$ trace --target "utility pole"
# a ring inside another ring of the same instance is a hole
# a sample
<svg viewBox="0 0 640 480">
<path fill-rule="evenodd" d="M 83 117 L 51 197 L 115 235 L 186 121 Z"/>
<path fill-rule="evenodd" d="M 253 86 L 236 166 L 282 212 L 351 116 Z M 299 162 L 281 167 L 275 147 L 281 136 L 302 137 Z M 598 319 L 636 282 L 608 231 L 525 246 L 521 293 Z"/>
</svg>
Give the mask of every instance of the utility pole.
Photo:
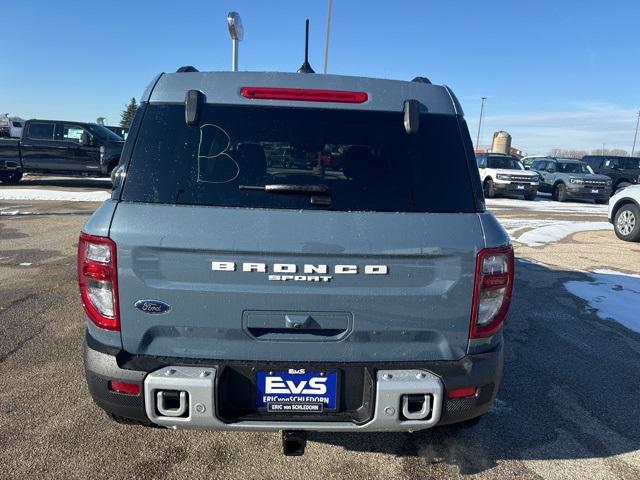
<svg viewBox="0 0 640 480">
<path fill-rule="evenodd" d="M 476 151 L 479 147 L 479 141 L 483 116 L 484 104 L 487 97 L 481 97 L 481 106 L 480 117 L 478 127 L 476 143 L 475 147 Z"/>
<path fill-rule="evenodd" d="M 328 65 L 328 56 L 330 37 L 330 27 L 332 11 L 332 0 L 328 0 L 328 11 L 326 29 L 326 40 L 325 49 L 324 68 L 323 73 L 327 75 Z"/>
<path fill-rule="evenodd" d="M 639 110 L 636 125 L 635 133 L 634 137 L 632 150 L 631 155 L 632 156 L 634 156 L 636 144 L 636 142 L 638 134 L 638 128 L 640 124 L 640 112 Z"/>
</svg>

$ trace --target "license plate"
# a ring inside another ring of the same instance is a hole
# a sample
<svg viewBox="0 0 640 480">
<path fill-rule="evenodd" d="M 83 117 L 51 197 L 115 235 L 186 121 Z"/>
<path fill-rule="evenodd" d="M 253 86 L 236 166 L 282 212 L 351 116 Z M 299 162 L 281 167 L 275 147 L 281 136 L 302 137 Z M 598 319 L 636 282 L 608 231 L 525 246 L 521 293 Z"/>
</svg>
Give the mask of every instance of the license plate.
<svg viewBox="0 0 640 480">
<path fill-rule="evenodd" d="M 257 395 L 256 404 L 257 408 L 273 413 L 318 413 L 335 410 L 337 401 L 338 377 L 337 372 L 313 372 L 302 369 L 290 369 L 277 371 L 258 371 L 256 375 Z"/>
<path fill-rule="evenodd" d="M 591 193 L 595 194 L 599 193 L 599 190 L 597 189 L 593 189 L 592 188 Z"/>
<path fill-rule="evenodd" d="M 525 186 L 523 185 L 517 185 L 517 189 L 522 190 L 526 189 L 525 188 Z"/>
</svg>

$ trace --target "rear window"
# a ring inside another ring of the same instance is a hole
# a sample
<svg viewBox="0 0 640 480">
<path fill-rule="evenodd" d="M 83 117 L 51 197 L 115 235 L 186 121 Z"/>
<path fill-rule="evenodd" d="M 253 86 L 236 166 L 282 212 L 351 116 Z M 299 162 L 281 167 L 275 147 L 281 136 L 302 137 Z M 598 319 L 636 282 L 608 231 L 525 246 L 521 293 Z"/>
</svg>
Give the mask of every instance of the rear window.
<svg viewBox="0 0 640 480">
<path fill-rule="evenodd" d="M 125 201 L 233 207 L 297 209 L 325 209 L 347 211 L 428 212 L 476 212 L 468 165 L 457 118 L 453 116 L 422 114 L 419 134 L 409 135 L 404 130 L 402 113 L 269 107 L 223 106 L 205 105 L 199 126 L 185 125 L 184 106 L 173 104 L 148 104 L 126 176 L 121 198 Z"/>
<path fill-rule="evenodd" d="M 28 134 L 29 138 L 36 139 L 49 140 L 53 140 L 54 134 L 54 123 L 40 123 L 34 122 L 29 125 L 29 130 Z"/>
</svg>

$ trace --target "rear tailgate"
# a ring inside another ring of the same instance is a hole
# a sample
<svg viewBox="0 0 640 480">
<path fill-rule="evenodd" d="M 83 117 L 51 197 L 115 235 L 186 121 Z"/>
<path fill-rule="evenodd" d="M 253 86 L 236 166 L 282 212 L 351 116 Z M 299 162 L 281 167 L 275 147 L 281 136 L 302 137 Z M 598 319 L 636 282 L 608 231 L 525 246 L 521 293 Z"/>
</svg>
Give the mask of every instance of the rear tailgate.
<svg viewBox="0 0 640 480">
<path fill-rule="evenodd" d="M 123 348 L 133 354 L 236 360 L 347 361 L 453 360 L 463 357 L 467 348 L 476 252 L 483 247 L 483 233 L 477 214 L 350 212 L 279 210 L 186 206 L 121 202 L 116 209 L 110 233 L 117 246 L 120 307 Z M 141 300 L 158 300 L 172 307 L 167 313 L 152 314 L 134 306 Z M 275 263 L 287 274 L 294 264 L 297 272 L 285 281 L 274 272 Z M 327 279 L 313 279 L 327 265 Z M 314 265 L 313 275 L 304 274 L 304 265 Z"/>
</svg>

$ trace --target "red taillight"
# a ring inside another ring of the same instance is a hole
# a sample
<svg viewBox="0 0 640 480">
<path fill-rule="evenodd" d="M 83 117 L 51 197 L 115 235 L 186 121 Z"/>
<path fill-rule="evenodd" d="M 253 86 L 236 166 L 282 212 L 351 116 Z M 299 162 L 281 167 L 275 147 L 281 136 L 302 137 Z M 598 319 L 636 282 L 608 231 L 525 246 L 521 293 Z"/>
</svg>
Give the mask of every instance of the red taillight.
<svg viewBox="0 0 640 480">
<path fill-rule="evenodd" d="M 263 99 L 282 100 L 303 101 L 324 102 L 347 103 L 355 103 L 357 104 L 366 102 L 368 98 L 367 92 L 341 91 L 331 90 L 309 89 L 285 88 L 259 87 L 242 87 L 240 92 L 243 97 L 251 99 Z"/>
<path fill-rule="evenodd" d="M 448 399 L 457 399 L 468 398 L 476 395 L 477 389 L 476 387 L 465 387 L 461 388 L 453 389 L 448 392 Z"/>
<path fill-rule="evenodd" d="M 140 395 L 141 389 L 139 384 L 120 381 L 112 380 L 108 382 L 109 391 L 110 390 L 117 393 L 139 396 Z"/>
<path fill-rule="evenodd" d="M 500 329 L 506 317 L 509 307 L 512 293 L 514 274 L 514 258 L 512 246 L 503 247 L 484 249 L 477 253 L 474 292 L 473 296 L 470 329 L 469 337 L 473 339 L 491 336 Z"/>
<path fill-rule="evenodd" d="M 89 319 L 97 326 L 105 329 L 119 331 L 120 327 L 118 304 L 116 253 L 116 245 L 111 239 L 81 233 L 78 245 L 78 280 L 82 304 L 85 312 Z"/>
</svg>

